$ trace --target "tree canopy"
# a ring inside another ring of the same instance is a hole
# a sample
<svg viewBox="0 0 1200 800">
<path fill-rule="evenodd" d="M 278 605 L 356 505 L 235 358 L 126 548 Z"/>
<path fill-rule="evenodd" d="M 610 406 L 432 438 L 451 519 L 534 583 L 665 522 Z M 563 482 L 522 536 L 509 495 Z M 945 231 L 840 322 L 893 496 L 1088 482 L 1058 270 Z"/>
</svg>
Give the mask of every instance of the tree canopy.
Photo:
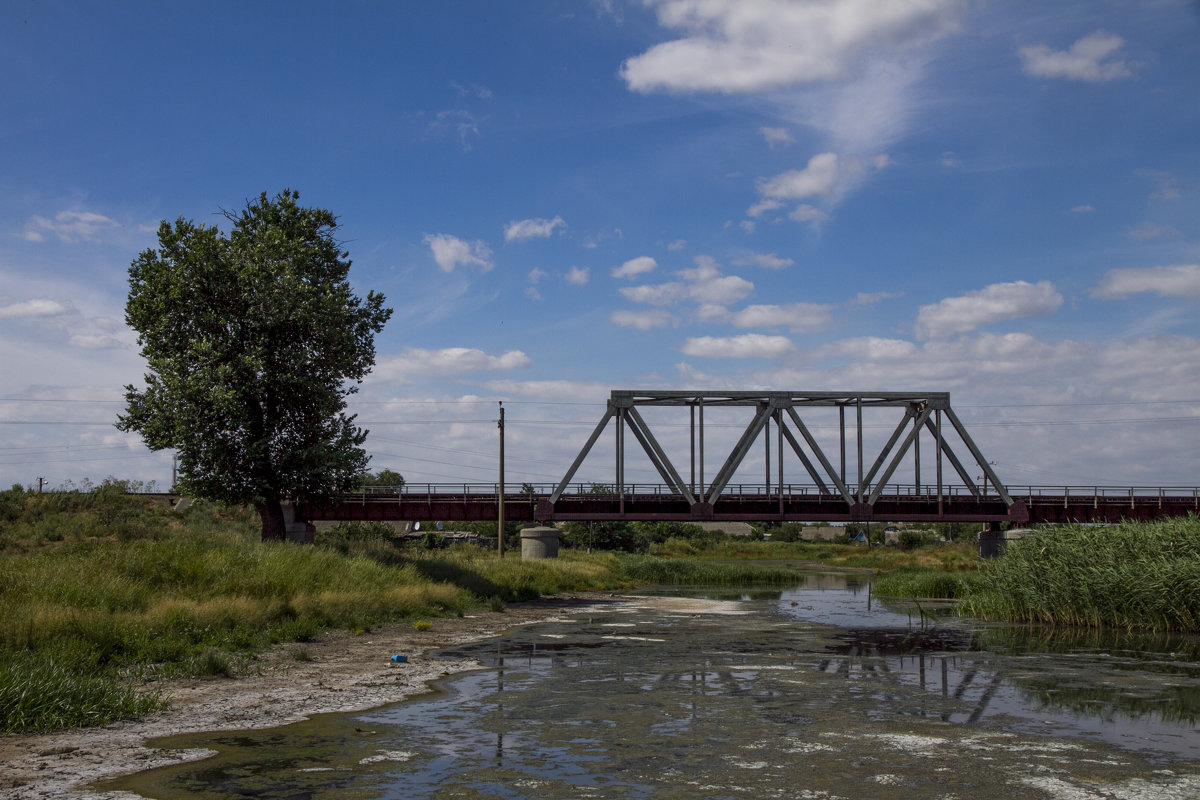
<svg viewBox="0 0 1200 800">
<path fill-rule="evenodd" d="M 346 399 L 375 365 L 374 337 L 392 315 L 383 295 L 371 290 L 365 300 L 355 295 L 348 281 L 349 255 L 334 237 L 339 222 L 329 210 L 298 206 L 299 192 L 286 189 L 270 199 L 265 192 L 239 212 L 222 212 L 232 226 L 229 233 L 182 218 L 160 224 L 157 249 L 144 250 L 130 265 L 126 322 L 139 333 L 139 345 L 149 368 L 143 389 L 126 386 L 127 410 L 118 418 L 118 429 L 139 432 L 152 450 L 177 449 L 180 489 L 196 496 L 234 503 L 254 503 L 263 519 L 263 538 L 285 538 L 281 500 L 320 502 L 352 488 L 370 459 L 361 447 L 367 435 L 346 412 Z"/>
</svg>

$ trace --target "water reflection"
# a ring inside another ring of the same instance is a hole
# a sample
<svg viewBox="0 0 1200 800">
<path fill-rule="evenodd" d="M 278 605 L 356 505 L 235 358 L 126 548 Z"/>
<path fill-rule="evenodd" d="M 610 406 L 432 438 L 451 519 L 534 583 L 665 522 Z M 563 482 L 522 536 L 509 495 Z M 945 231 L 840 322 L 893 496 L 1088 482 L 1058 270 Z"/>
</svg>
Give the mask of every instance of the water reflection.
<svg viewBox="0 0 1200 800">
<path fill-rule="evenodd" d="M 140 777 L 127 785 L 155 797 L 750 797 L 906 797 L 1189 796 L 1200 791 L 1200 738 L 1194 729 L 1200 693 L 1200 669 L 1192 642 L 1170 640 L 1171 648 L 1148 657 L 1144 639 L 1052 636 L 1046 632 L 988 626 L 942 616 L 934 609 L 878 604 L 864 579 L 822 576 L 792 590 L 764 592 L 695 591 L 689 598 L 654 596 L 561 623 L 524 627 L 503 638 L 458 648 L 451 655 L 480 659 L 489 669 L 448 681 L 445 694 L 353 716 L 331 716 L 276 731 L 176 740 L 172 744 L 218 748 L 216 759 Z"/>
</svg>

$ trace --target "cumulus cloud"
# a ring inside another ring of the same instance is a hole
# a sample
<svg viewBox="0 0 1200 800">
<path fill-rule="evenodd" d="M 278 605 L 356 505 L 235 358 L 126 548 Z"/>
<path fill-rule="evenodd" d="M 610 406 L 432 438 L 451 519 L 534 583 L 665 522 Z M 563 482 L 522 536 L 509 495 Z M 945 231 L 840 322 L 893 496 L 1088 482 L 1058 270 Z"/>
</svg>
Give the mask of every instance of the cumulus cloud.
<svg viewBox="0 0 1200 800">
<path fill-rule="evenodd" d="M 678 239 L 669 243 L 667 247 L 669 251 L 675 252 L 683 250 L 687 244 L 687 240 L 683 239 Z"/>
<path fill-rule="evenodd" d="M 588 284 L 589 279 L 589 272 L 588 268 L 580 268 L 576 266 L 572 266 L 564 275 L 564 279 L 568 284 L 580 286 Z"/>
<path fill-rule="evenodd" d="M 752 252 L 746 255 L 734 259 L 733 264 L 739 266 L 756 266 L 768 269 L 782 269 L 792 265 L 795 262 L 789 258 L 782 258 L 773 252 L 764 254 Z"/>
<path fill-rule="evenodd" d="M 566 224 L 560 215 L 551 220 L 536 218 L 510 222 L 505 229 L 505 238 L 506 242 L 519 241 L 532 238 L 549 238 L 557 228 L 565 228 Z"/>
<path fill-rule="evenodd" d="M 838 158 L 835 153 L 828 152 L 814 155 L 804 169 L 794 169 L 780 174 L 768 179 L 759 179 L 758 190 L 764 197 L 777 200 L 799 199 L 830 194 L 838 177 Z"/>
<path fill-rule="evenodd" d="M 447 273 L 451 272 L 458 266 L 474 266 L 485 272 L 493 268 L 492 253 L 489 247 L 481 241 L 469 242 L 448 234 L 433 234 L 424 236 L 424 241 L 430 248 L 434 258 L 440 269 Z"/>
<path fill-rule="evenodd" d="M 794 142 L 794 140 L 787 128 L 762 126 L 759 130 L 764 139 L 770 148 L 773 149 L 784 147 Z"/>
<path fill-rule="evenodd" d="M 52 234 L 62 241 L 71 242 L 82 240 L 94 240 L 97 234 L 105 230 L 119 227 L 119 223 L 101 214 L 90 212 L 63 211 L 57 214 L 53 220 L 35 215 L 24 229 L 23 238 L 28 241 L 37 242 L 44 242 L 46 234 Z"/>
<path fill-rule="evenodd" d="M 1101 82 L 1129 76 L 1132 72 L 1124 60 L 1113 55 L 1124 46 L 1124 40 L 1120 37 L 1101 30 L 1079 39 L 1067 51 L 1056 51 L 1045 45 L 1033 45 L 1020 48 L 1019 52 L 1025 72 L 1031 76 L 1049 78 L 1061 78 L 1093 82 Z"/>
<path fill-rule="evenodd" d="M 58 316 L 69 313 L 70 309 L 58 301 L 47 299 L 34 299 L 0 306 L 0 319 L 5 319 L 39 317 L 49 317 Z"/>
<path fill-rule="evenodd" d="M 374 373 L 382 380 L 405 382 L 412 375 L 450 377 L 471 372 L 527 368 L 531 362 L 527 355 L 519 350 L 511 350 L 499 355 L 490 355 L 479 349 L 457 347 L 438 349 L 406 348 L 398 355 L 378 358 Z"/>
<path fill-rule="evenodd" d="M 813 332 L 826 329 L 832 322 L 832 312 L 835 306 L 820 304 L 799 302 L 785 305 L 751 305 L 739 311 L 731 313 L 728 318 L 733 325 L 740 328 L 779 327 L 787 327 L 792 333 Z"/>
<path fill-rule="evenodd" d="M 760 92 L 816 82 L 842 79 L 854 70 L 865 52 L 878 48 L 900 51 L 943 35 L 956 27 L 957 0 L 899 0 L 882 4 L 868 0 L 849 0 L 803 4 L 780 0 L 757 0 L 751 3 L 715 3 L 704 0 L 659 0 L 655 4 L 660 25 L 683 32 L 683 38 L 659 44 L 623 63 L 620 74 L 632 91 L 679 91 Z"/>
<path fill-rule="evenodd" d="M 528 279 L 531 283 L 536 284 L 546 277 L 549 274 L 540 268 L 533 268 L 528 274 Z"/>
<path fill-rule="evenodd" d="M 669 306 L 685 301 L 693 301 L 702 306 L 707 305 L 725 306 L 738 302 L 748 296 L 754 289 L 753 283 L 737 276 L 725 276 L 711 257 L 703 255 L 695 257 L 696 268 L 680 270 L 674 273 L 680 280 L 661 284 L 626 287 L 619 290 L 622 295 L 633 302 L 658 306 Z"/>
<path fill-rule="evenodd" d="M 1099 285 L 1090 291 L 1092 296 L 1105 299 L 1118 299 L 1145 292 L 1155 292 L 1163 296 L 1200 299 L 1200 265 L 1179 265 L 1142 268 L 1114 269 L 1107 272 Z"/>
<path fill-rule="evenodd" d="M 662 310 L 651 310 L 638 312 L 623 310 L 613 311 L 609 320 L 621 327 L 629 327 L 645 331 L 655 328 L 673 326 L 678 324 L 678 319 L 669 312 Z"/>
<path fill-rule="evenodd" d="M 619 267 L 614 268 L 611 273 L 613 277 L 620 278 L 630 278 L 656 269 L 657 263 L 654 258 L 647 256 L 642 256 L 627 261 Z"/>
<path fill-rule="evenodd" d="M 733 337 L 693 337 L 687 339 L 681 349 L 685 355 L 715 358 L 778 358 L 794 351 L 794 345 L 788 338 L 781 336 L 772 336 L 760 334 L 744 334 Z"/>
<path fill-rule="evenodd" d="M 947 298 L 935 304 L 920 306 L 915 327 L 916 336 L 920 339 L 931 339 L 969 331 L 994 322 L 1050 314 L 1062 306 L 1063 297 L 1048 280 L 1034 284 L 1024 281 L 1015 282 L 992 284 L 981 290 L 969 292 L 962 296 Z"/>
</svg>

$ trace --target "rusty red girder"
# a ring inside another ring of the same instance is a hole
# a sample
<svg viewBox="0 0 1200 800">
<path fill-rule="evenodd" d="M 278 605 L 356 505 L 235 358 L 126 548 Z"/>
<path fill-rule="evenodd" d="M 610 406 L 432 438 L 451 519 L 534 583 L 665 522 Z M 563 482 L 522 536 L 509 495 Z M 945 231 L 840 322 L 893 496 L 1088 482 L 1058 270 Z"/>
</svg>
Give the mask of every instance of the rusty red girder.
<svg viewBox="0 0 1200 800">
<path fill-rule="evenodd" d="M 689 504 L 686 499 L 666 493 L 615 495 L 579 494 L 563 495 L 552 505 L 547 494 L 510 494 L 505 497 L 505 519 L 521 522 L 592 521 L 633 521 L 858 522 L 1007 522 L 1017 524 L 1144 520 L 1200 514 L 1200 498 L 1196 489 L 1167 492 L 1141 489 L 1123 494 L 1045 494 L 1012 495 L 1012 505 L 997 497 L 914 495 L 880 495 L 873 505 L 859 504 L 848 507 L 839 496 L 808 494 L 786 496 L 732 493 L 720 497 L 715 504 Z M 496 521 L 499 508 L 496 496 L 469 492 L 399 492 L 392 494 L 351 494 L 329 508 L 301 506 L 299 516 L 310 521 Z"/>
</svg>

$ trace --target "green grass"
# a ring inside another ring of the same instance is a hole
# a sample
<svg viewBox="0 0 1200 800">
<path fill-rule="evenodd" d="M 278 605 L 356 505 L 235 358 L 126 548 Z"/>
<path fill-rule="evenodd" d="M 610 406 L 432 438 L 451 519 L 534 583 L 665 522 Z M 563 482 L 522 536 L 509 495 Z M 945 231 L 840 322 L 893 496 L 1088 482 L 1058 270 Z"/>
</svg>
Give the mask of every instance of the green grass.
<svg viewBox="0 0 1200 800">
<path fill-rule="evenodd" d="M 877 595 L 899 597 L 948 599 L 959 599 L 968 595 L 978 580 L 978 574 L 973 571 L 950 572 L 942 569 L 918 568 L 911 568 L 896 571 L 875 578 L 872 583 L 873 592 Z"/>
<path fill-rule="evenodd" d="M 652 556 L 622 555 L 619 562 L 620 573 L 634 583 L 680 586 L 684 585 L 705 586 L 795 585 L 798 581 L 798 573 L 792 569 L 778 568 L 767 568 L 744 564 L 719 563 L 688 558 L 660 558 Z"/>
</svg>

